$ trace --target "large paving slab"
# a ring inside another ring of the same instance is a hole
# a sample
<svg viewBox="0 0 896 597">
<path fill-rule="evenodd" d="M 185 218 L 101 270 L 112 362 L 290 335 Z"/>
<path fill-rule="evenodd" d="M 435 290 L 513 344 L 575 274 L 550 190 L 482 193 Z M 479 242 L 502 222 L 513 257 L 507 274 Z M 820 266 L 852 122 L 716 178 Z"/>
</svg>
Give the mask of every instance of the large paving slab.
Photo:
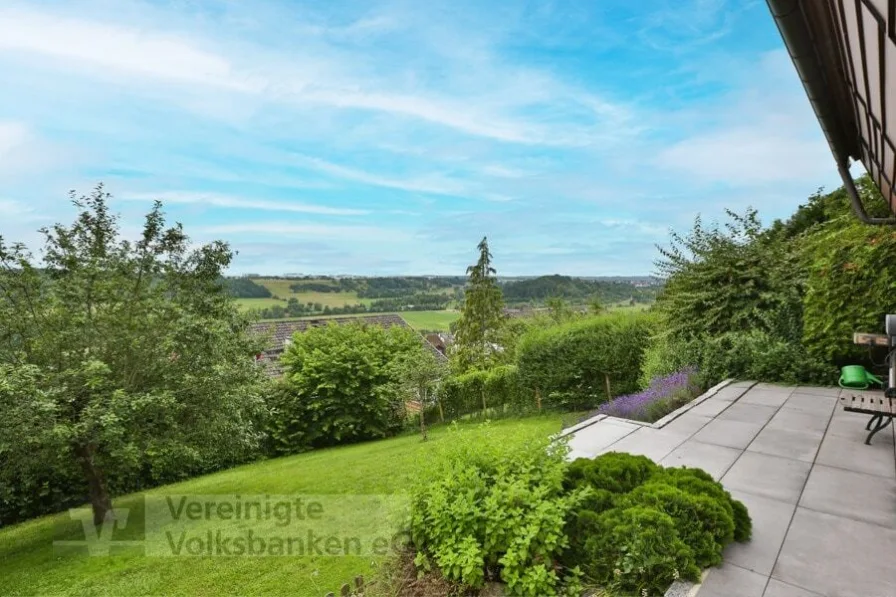
<svg viewBox="0 0 896 597">
<path fill-rule="evenodd" d="M 792 585 L 790 585 L 775 579 L 770 579 L 763 597 L 825 597 L 821 595 Z"/>
<path fill-rule="evenodd" d="M 689 413 L 694 415 L 714 417 L 731 405 L 731 402 L 725 401 L 706 400 L 690 409 Z"/>
<path fill-rule="evenodd" d="M 830 466 L 892 478 L 896 478 L 896 463 L 894 463 L 894 451 L 893 444 L 880 436 L 885 435 L 887 430 L 878 433 L 873 439 L 873 443 L 869 446 L 863 443 L 868 432 L 859 433 L 860 439 L 849 439 L 829 433 L 825 436 L 818 454 L 817 463 Z"/>
<path fill-rule="evenodd" d="M 719 419 L 728 420 L 734 420 L 751 423 L 766 424 L 774 415 L 779 409 L 773 406 L 750 404 L 744 403 L 739 400 L 717 416 Z"/>
<path fill-rule="evenodd" d="M 828 426 L 831 416 L 831 412 L 815 412 L 788 408 L 785 406 L 774 415 L 767 425 L 768 429 L 780 429 L 788 431 L 804 432 L 814 432 L 819 434 L 823 434 Z"/>
<path fill-rule="evenodd" d="M 776 579 L 830 597 L 891 597 L 896 595 L 896 566 L 893 561 L 896 550 L 896 530 L 798 507 L 772 575 Z"/>
<path fill-rule="evenodd" d="M 786 409 L 793 409 L 816 414 L 819 416 L 830 416 L 834 409 L 838 401 L 836 397 L 832 396 L 793 393 L 782 406 Z"/>
<path fill-rule="evenodd" d="M 744 503 L 747 507 L 753 523 L 753 534 L 751 540 L 745 543 L 731 543 L 724 553 L 724 561 L 769 577 L 772 571 L 796 507 L 795 505 L 737 490 L 731 490 L 733 497 Z"/>
<path fill-rule="evenodd" d="M 774 407 L 776 408 L 782 406 L 791 395 L 791 391 L 765 390 L 751 390 L 746 395 L 741 398 L 739 402 L 743 404 L 755 404 Z"/>
<path fill-rule="evenodd" d="M 715 568 L 710 571 L 699 592 L 699 597 L 762 597 L 768 578 L 767 576 L 753 572 L 729 563 L 724 563 L 719 567 Z"/>
<path fill-rule="evenodd" d="M 573 435 L 569 445 L 572 457 L 594 457 L 613 443 L 642 427 L 638 425 L 621 422 L 610 422 L 604 420 L 580 430 Z"/>
<path fill-rule="evenodd" d="M 656 429 L 644 427 L 633 432 L 607 447 L 605 451 L 616 451 L 645 456 L 656 462 L 660 461 L 690 437 L 691 435 L 662 429 Z"/>
<path fill-rule="evenodd" d="M 731 402 L 739 398 L 747 391 L 747 387 L 741 387 L 730 385 L 721 389 L 708 399 L 713 400 L 718 400 Z"/>
<path fill-rule="evenodd" d="M 720 478 L 741 454 L 740 450 L 700 442 L 690 439 L 674 450 L 660 462 L 663 466 L 674 467 L 686 466 L 704 469 L 708 473 L 716 479 Z"/>
<path fill-rule="evenodd" d="M 835 398 L 839 397 L 841 390 L 839 387 L 824 387 L 802 386 L 798 386 L 793 390 L 793 394 L 806 394 L 810 395 L 834 397 Z"/>
<path fill-rule="evenodd" d="M 664 426 L 663 430 L 691 435 L 698 431 L 707 424 L 714 420 L 712 417 L 697 415 L 688 412 L 676 418 Z"/>
<path fill-rule="evenodd" d="M 716 419 L 709 423 L 694 435 L 694 439 L 701 442 L 734 448 L 744 449 L 752 442 L 762 429 L 762 425 L 758 423 L 747 423 L 739 421 Z"/>
<path fill-rule="evenodd" d="M 813 468 L 799 503 L 800 506 L 827 513 L 855 519 L 896 529 L 896 479 L 839 469 L 816 464 Z M 893 556 L 896 561 L 896 552 Z"/>
<path fill-rule="evenodd" d="M 823 432 L 809 431 L 798 431 L 774 428 L 767 426 L 748 447 L 749 451 L 789 458 L 810 463 L 814 461 L 823 437 Z"/>
<path fill-rule="evenodd" d="M 796 460 L 747 451 L 742 454 L 721 480 L 725 487 L 793 504 L 798 502 L 811 468 L 811 464 Z"/>
</svg>

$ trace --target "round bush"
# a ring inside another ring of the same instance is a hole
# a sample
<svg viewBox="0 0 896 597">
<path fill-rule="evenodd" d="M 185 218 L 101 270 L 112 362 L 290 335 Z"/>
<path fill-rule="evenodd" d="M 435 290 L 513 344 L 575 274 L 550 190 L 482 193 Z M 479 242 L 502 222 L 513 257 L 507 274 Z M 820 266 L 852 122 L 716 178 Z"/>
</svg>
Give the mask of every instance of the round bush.
<svg viewBox="0 0 896 597">
<path fill-rule="evenodd" d="M 592 459 L 578 459 L 569 466 L 565 483 L 566 487 L 581 487 L 585 486 L 608 491 L 612 493 L 619 494 L 628 492 L 640 485 L 661 469 L 655 463 L 646 457 L 624 453 L 610 452 Z"/>
<path fill-rule="evenodd" d="M 680 468 L 667 468 L 658 470 L 651 481 L 658 481 L 675 487 L 692 495 L 705 495 L 716 501 L 729 511 L 735 524 L 734 535 L 735 540 L 741 542 L 748 541 L 751 537 L 752 523 L 746 508 L 742 503 L 736 500 L 717 482 L 708 474 L 700 469 L 682 467 Z"/>
<path fill-rule="evenodd" d="M 674 580 L 680 578 L 694 580 L 699 579 L 700 571 L 695 562 L 693 551 L 678 536 L 673 519 L 666 514 L 655 509 L 643 507 L 615 508 L 600 515 L 598 532 L 587 540 L 583 551 L 587 558 L 578 563 L 588 579 L 615 590 L 652 594 L 662 594 Z"/>
<path fill-rule="evenodd" d="M 721 564 L 723 549 L 734 540 L 734 519 L 730 508 L 726 508 L 726 503 L 714 499 L 706 495 L 696 495 L 690 494 L 670 485 L 654 482 L 640 486 L 625 498 L 625 503 L 631 506 L 645 506 L 665 513 L 673 519 L 679 537 L 693 550 L 696 564 L 702 568 Z"/>
</svg>

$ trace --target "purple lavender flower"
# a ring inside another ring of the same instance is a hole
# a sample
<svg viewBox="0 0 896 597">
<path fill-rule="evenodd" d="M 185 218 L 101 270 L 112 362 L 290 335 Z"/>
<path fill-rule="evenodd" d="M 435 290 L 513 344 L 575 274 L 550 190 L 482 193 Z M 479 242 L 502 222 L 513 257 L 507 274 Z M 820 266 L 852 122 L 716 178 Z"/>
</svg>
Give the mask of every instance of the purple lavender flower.
<svg viewBox="0 0 896 597">
<path fill-rule="evenodd" d="M 678 407 L 677 401 L 692 398 L 699 390 L 696 379 L 697 370 L 693 367 L 687 367 L 675 373 L 665 376 L 660 376 L 652 379 L 648 388 L 637 393 L 619 396 L 604 404 L 588 416 L 599 414 L 638 420 L 647 420 L 655 417 L 659 408 L 664 403 L 669 406 L 668 411 Z"/>
</svg>

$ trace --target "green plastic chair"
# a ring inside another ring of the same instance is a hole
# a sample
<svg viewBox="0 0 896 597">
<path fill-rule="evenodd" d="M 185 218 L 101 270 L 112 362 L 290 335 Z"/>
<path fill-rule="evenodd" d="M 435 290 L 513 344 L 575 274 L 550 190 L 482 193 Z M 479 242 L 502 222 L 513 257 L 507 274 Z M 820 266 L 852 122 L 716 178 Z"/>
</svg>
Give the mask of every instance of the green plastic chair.
<svg viewBox="0 0 896 597">
<path fill-rule="evenodd" d="M 884 386 L 884 382 L 866 370 L 863 366 L 857 365 L 850 366 L 846 366 L 841 369 L 841 375 L 839 381 L 839 385 L 844 388 L 855 389 L 867 389 L 872 383 Z"/>
</svg>

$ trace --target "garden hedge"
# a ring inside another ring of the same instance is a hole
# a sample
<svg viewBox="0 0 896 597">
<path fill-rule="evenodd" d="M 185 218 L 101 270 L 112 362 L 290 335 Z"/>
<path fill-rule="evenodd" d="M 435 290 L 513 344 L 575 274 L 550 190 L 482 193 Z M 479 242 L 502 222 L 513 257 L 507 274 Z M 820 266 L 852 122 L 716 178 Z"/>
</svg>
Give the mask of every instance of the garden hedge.
<svg viewBox="0 0 896 597">
<path fill-rule="evenodd" d="M 520 384 L 532 392 L 538 392 L 544 407 L 568 410 L 582 410 L 595 407 L 615 396 L 637 391 L 642 360 L 653 317 L 646 313 L 610 313 L 547 328 L 532 330 L 521 339 L 517 349 Z"/>
</svg>

